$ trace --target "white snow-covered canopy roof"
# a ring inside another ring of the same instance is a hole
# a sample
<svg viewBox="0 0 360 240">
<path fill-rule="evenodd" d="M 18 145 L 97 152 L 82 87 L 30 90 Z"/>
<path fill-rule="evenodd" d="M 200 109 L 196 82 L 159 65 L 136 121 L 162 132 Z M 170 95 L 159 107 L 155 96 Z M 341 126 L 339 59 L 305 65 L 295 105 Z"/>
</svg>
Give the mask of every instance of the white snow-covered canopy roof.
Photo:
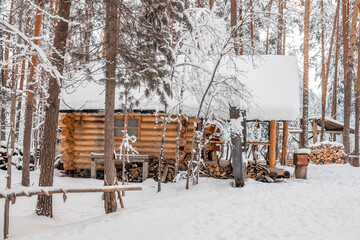
<svg viewBox="0 0 360 240">
<path fill-rule="evenodd" d="M 281 56 L 267 55 L 265 56 L 257 57 L 249 61 L 250 57 L 243 57 L 236 59 L 236 68 L 241 69 L 242 73 L 239 77 L 241 82 L 243 82 L 253 98 L 250 104 L 241 104 L 237 107 L 247 110 L 247 120 L 295 120 L 299 114 L 299 78 L 297 61 L 296 57 L 290 56 Z M 75 89 L 67 90 L 63 89 L 60 110 L 105 110 L 105 86 L 93 81 L 85 81 Z M 160 103 L 159 98 L 155 93 L 146 98 L 142 87 L 132 90 L 131 95 L 138 101 L 138 105 L 133 110 L 145 110 L 164 111 L 164 105 Z M 195 116 L 200 103 L 201 97 L 186 91 L 184 94 L 183 109 L 183 113 L 191 116 Z M 215 116 L 229 118 L 229 105 L 225 106 L 217 106 Z M 115 109 L 120 109 L 123 102 L 120 94 L 124 90 L 117 86 L 116 93 Z M 168 109 L 176 108 L 179 100 L 168 98 Z M 219 71 L 225 70 L 223 65 Z M 98 80 L 105 77 L 97 76 Z"/>
</svg>

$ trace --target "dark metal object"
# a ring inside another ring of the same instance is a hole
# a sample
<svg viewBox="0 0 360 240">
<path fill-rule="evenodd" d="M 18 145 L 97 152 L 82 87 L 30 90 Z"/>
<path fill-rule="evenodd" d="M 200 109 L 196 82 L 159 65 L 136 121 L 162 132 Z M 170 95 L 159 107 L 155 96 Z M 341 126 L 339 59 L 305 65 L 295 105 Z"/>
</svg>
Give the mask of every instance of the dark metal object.
<svg viewBox="0 0 360 240">
<path fill-rule="evenodd" d="M 243 162 L 242 155 L 241 141 L 239 136 L 233 136 L 231 140 L 233 146 L 232 151 L 232 161 L 233 169 L 235 184 L 236 187 L 243 187 L 245 184 L 245 176 L 244 171 L 245 173 L 245 167 Z"/>
<path fill-rule="evenodd" d="M 230 118 L 233 119 L 238 119 L 241 113 L 242 121 L 242 127 L 243 127 L 241 135 L 235 134 L 233 134 L 231 140 L 233 148 L 232 149 L 232 161 L 233 169 L 235 184 L 236 187 L 242 187 L 245 185 L 246 167 L 243 161 L 243 151 L 246 151 L 246 111 L 240 111 L 239 109 L 232 107 L 230 107 Z"/>
</svg>

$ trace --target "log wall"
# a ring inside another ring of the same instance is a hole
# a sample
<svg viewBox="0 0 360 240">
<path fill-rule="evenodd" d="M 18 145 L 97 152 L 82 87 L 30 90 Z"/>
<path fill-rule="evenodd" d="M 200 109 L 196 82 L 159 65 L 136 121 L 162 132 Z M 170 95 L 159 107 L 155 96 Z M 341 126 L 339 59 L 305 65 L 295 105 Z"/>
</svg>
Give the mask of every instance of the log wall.
<svg viewBox="0 0 360 240">
<path fill-rule="evenodd" d="M 60 141 L 57 150 L 63 152 L 60 160 L 64 165 L 64 170 L 85 169 L 90 169 L 91 160 L 90 155 L 91 152 L 104 152 L 104 123 L 105 117 L 104 112 L 92 113 L 74 112 L 76 113 L 60 113 L 60 119 L 59 126 L 61 130 L 58 137 Z M 140 131 L 138 139 L 133 145 L 140 154 L 151 155 L 159 157 L 161 143 L 162 127 L 163 119 L 152 114 L 148 114 L 128 113 L 129 118 L 139 118 Z M 177 131 L 179 122 L 175 121 L 167 124 L 166 129 L 164 151 L 164 159 L 169 160 L 175 160 L 176 144 Z M 193 129 L 193 124 L 196 118 L 183 118 L 182 123 L 180 143 L 180 161 L 182 161 L 188 151 L 190 152 Z M 220 150 L 219 145 L 220 141 L 212 141 L 207 147 L 213 150 Z M 119 137 L 115 139 L 115 150 L 119 153 L 119 147 L 123 139 Z M 115 113 L 115 118 L 123 116 L 125 114 L 119 113 Z"/>
</svg>

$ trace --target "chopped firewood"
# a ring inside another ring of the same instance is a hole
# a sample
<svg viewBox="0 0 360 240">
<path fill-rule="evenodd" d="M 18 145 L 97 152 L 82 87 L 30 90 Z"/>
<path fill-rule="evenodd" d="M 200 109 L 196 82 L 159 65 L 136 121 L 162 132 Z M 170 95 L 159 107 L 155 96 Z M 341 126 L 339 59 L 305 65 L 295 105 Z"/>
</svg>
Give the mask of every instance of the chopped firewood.
<svg viewBox="0 0 360 240">
<path fill-rule="evenodd" d="M 317 144 L 310 147 L 310 161 L 315 164 L 321 164 L 336 163 L 341 164 L 345 163 L 345 155 L 344 146 L 339 143 L 323 142 Z"/>
</svg>

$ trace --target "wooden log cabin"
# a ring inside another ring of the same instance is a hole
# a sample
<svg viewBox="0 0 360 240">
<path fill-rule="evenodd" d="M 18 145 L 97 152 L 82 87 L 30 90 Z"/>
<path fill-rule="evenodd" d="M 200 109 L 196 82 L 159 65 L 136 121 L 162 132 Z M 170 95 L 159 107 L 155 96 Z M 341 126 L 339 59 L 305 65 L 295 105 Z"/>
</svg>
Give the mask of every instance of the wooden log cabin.
<svg viewBox="0 0 360 240">
<path fill-rule="evenodd" d="M 104 111 L 91 112 L 87 111 L 61 111 L 59 126 L 62 130 L 59 134 L 60 143 L 58 149 L 59 151 L 63 152 L 60 160 L 64 165 L 64 170 L 85 169 L 90 169 L 91 159 L 91 152 L 103 152 L 104 148 L 104 128 L 105 116 Z M 133 145 L 140 154 L 153 156 L 158 158 L 160 153 L 161 139 L 163 128 L 164 114 L 138 112 L 136 113 L 128 113 L 128 133 L 138 138 Z M 183 117 L 181 121 L 182 123 L 180 130 L 179 148 L 180 164 L 186 155 L 190 152 L 192 136 L 194 128 L 195 117 L 189 117 L 187 118 Z M 176 146 L 176 142 L 178 131 L 178 121 L 167 123 L 166 128 L 164 150 L 164 159 L 171 160 L 175 160 Z M 120 145 L 123 139 L 124 119 L 124 113 L 115 113 L 115 127 L 114 131 L 115 139 L 115 149 L 118 153 Z M 212 160 L 217 160 L 217 151 L 220 151 L 222 143 L 219 139 L 213 139 L 206 145 L 205 150 L 208 158 Z M 215 129 L 210 126 L 205 133 L 209 134 Z"/>
<path fill-rule="evenodd" d="M 262 56 L 256 63 L 242 62 L 238 64 L 246 73 L 241 79 L 252 94 L 251 104 L 239 106 L 247 111 L 247 119 L 251 121 L 257 120 L 270 122 L 271 139 L 268 143 L 270 151 L 270 159 L 271 165 L 275 165 L 275 146 L 276 142 L 275 133 L 276 125 L 275 121 L 284 121 L 295 120 L 299 114 L 299 85 L 297 61 L 295 57 L 287 56 Z M 105 99 L 104 86 L 89 81 L 85 85 L 79 86 L 73 94 L 63 91 L 63 98 L 61 102 L 59 124 L 59 142 L 58 151 L 62 153 L 60 161 L 64 164 L 64 170 L 71 170 L 90 169 L 91 163 L 91 152 L 104 152 L 104 105 Z M 127 123 L 129 134 L 136 136 L 137 140 L 133 145 L 140 154 L 151 155 L 159 158 L 161 142 L 163 114 L 159 108 L 159 101 L 153 95 L 145 99 L 134 91 L 139 103 L 128 115 Z M 184 105 L 183 116 L 181 120 L 182 125 L 180 131 L 180 160 L 182 161 L 190 151 L 195 119 L 194 103 L 191 99 L 191 107 Z M 164 155 L 165 160 L 175 160 L 177 131 L 179 126 L 177 120 L 167 124 L 165 136 Z M 124 124 L 124 114 L 121 105 L 120 97 L 117 95 L 115 104 L 117 109 L 115 115 L 115 149 L 117 153 L 122 140 L 122 131 Z M 223 149 L 227 149 L 218 138 L 212 138 L 205 148 L 207 160 L 218 161 L 224 154 Z M 216 130 L 213 126 L 206 130 L 207 137 Z M 228 114 L 229 105 L 219 108 Z M 122 91 L 118 89 L 117 94 Z"/>
</svg>

